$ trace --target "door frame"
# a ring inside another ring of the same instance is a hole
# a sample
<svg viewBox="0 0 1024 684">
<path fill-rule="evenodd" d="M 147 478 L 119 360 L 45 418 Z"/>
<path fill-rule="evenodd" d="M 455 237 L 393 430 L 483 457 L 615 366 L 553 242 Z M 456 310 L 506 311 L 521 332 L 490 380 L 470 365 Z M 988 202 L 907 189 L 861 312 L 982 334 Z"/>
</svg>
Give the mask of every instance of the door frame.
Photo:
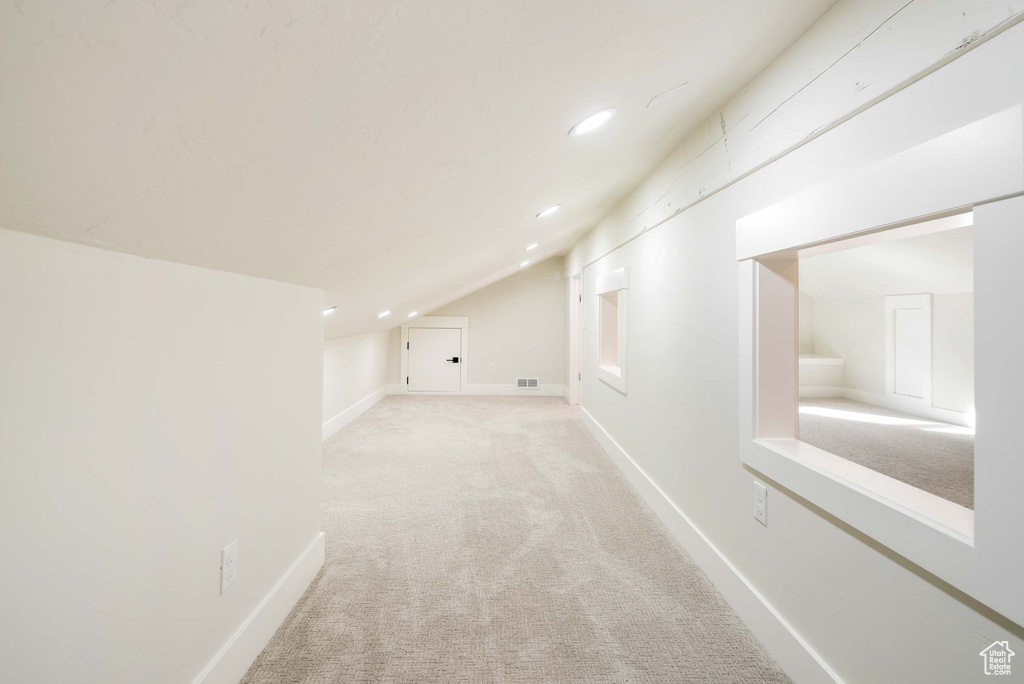
<svg viewBox="0 0 1024 684">
<path fill-rule="evenodd" d="M 399 394 L 408 394 L 408 354 L 409 328 L 432 328 L 461 329 L 460 384 L 460 392 L 444 392 L 416 391 L 414 395 L 427 395 L 438 394 L 442 395 L 465 394 L 468 382 L 469 334 L 469 317 L 445 316 L 424 316 L 401 325 L 401 345 L 400 349 L 401 367 Z"/>
<path fill-rule="evenodd" d="M 579 405 L 581 401 L 581 373 L 582 365 L 581 361 L 582 321 L 582 273 L 570 278 L 570 303 L 569 350 L 570 362 L 569 395 L 567 399 L 571 406 Z"/>
<path fill-rule="evenodd" d="M 886 396 L 896 401 L 908 405 L 907 412 L 920 415 L 922 411 L 927 412 L 932 408 L 933 366 L 933 296 L 929 293 L 908 295 L 886 295 L 885 300 L 885 356 Z M 924 378 L 923 397 L 914 397 L 896 393 L 896 325 L 895 320 L 896 312 L 903 309 L 923 310 L 925 316 L 928 336 L 926 347 L 925 364 L 927 371 Z"/>
</svg>

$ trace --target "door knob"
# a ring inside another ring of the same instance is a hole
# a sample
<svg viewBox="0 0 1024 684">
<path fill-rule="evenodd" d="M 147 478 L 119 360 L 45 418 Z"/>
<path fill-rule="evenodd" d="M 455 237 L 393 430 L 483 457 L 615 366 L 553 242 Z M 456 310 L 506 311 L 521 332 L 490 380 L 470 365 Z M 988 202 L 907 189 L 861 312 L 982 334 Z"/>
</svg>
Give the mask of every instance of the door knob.
<svg viewBox="0 0 1024 684">
<path fill-rule="evenodd" d="M 454 363 L 459 363 L 459 357 L 455 357 L 448 359 L 446 359 L 447 362 Z"/>
</svg>

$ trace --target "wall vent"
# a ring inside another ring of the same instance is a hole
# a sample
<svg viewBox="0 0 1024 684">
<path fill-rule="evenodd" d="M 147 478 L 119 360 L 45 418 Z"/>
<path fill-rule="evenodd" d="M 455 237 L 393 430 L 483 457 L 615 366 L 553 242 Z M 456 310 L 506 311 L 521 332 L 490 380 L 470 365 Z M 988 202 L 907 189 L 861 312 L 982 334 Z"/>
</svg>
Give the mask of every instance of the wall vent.
<svg viewBox="0 0 1024 684">
<path fill-rule="evenodd" d="M 539 378 L 516 378 L 516 390 L 539 390 Z"/>
</svg>

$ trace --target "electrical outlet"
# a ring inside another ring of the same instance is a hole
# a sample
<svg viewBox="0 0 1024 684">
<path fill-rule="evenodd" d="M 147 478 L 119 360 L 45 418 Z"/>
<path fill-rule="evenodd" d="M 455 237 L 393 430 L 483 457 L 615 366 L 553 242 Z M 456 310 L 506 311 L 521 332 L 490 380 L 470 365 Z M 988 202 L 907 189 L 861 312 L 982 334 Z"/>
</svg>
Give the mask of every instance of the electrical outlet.
<svg viewBox="0 0 1024 684">
<path fill-rule="evenodd" d="M 495 373 L 496 371 L 496 367 L 494 363 L 491 363 L 489 367 L 489 372 L 491 373 Z"/>
<path fill-rule="evenodd" d="M 221 594 L 224 594 L 235 582 L 237 575 L 237 558 L 238 542 L 237 539 L 222 549 L 221 574 Z"/>
<path fill-rule="evenodd" d="M 767 526 L 767 489 L 765 485 L 755 481 L 754 483 L 754 504 L 753 509 L 755 518 L 764 525 Z"/>
</svg>

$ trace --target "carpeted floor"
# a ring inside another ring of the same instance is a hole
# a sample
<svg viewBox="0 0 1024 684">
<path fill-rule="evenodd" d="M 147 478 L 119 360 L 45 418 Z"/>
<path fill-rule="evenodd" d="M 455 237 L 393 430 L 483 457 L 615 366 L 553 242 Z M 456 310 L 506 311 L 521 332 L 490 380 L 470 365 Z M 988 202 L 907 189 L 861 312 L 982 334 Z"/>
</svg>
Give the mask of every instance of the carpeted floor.
<svg viewBox="0 0 1024 684">
<path fill-rule="evenodd" d="M 968 508 L 974 508 L 974 434 L 973 430 L 892 411 L 844 399 L 801 399 L 800 404 L 800 440 Z"/>
<path fill-rule="evenodd" d="M 561 399 L 506 397 L 392 397 L 384 400 L 324 446 L 322 522 L 327 542 L 326 565 L 243 680 L 246 684 L 294 682 L 637 682 L 783 682 L 789 680 L 649 509 Z"/>
</svg>

